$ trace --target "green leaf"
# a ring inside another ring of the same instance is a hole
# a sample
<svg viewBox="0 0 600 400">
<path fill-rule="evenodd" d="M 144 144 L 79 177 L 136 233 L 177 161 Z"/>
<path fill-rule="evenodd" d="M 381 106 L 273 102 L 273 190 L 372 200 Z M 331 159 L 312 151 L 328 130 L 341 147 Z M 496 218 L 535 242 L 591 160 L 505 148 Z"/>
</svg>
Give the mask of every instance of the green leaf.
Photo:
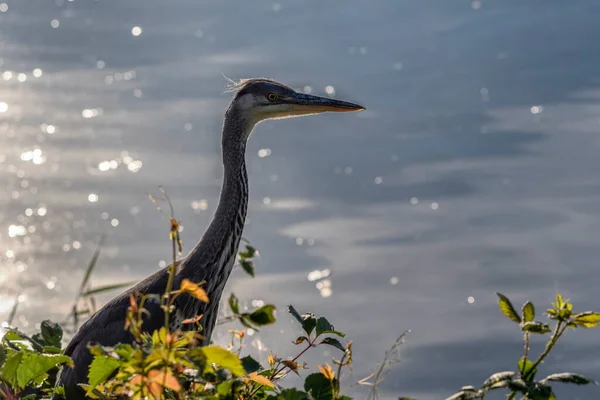
<svg viewBox="0 0 600 400">
<path fill-rule="evenodd" d="M 304 388 L 307 393 L 311 395 L 314 400 L 333 400 L 333 394 L 331 384 L 329 380 L 321 373 L 313 373 L 306 377 L 304 384 Z"/>
<path fill-rule="evenodd" d="M 202 351 L 206 357 L 207 363 L 213 363 L 219 365 L 219 366 L 228 370 L 235 376 L 238 376 L 246 374 L 246 372 L 243 367 L 242 362 L 236 355 L 224 349 L 219 346 L 210 346 L 206 347 L 202 347 Z"/>
<path fill-rule="evenodd" d="M 525 322 L 529 322 L 534 320 L 535 316 L 535 309 L 533 304 L 529 301 L 523 305 L 522 309 L 523 321 Z"/>
<path fill-rule="evenodd" d="M 317 319 L 316 326 L 316 332 L 317 336 L 325 332 L 329 332 L 334 330 L 334 328 L 333 327 L 325 317 L 320 317 Z"/>
<path fill-rule="evenodd" d="M 329 337 L 327 337 L 323 339 L 319 344 L 327 344 L 329 345 L 337 348 L 344 352 L 347 350 L 345 348 L 337 339 Z"/>
<path fill-rule="evenodd" d="M 302 327 L 306 333 L 310 336 L 310 335 L 313 331 L 315 328 L 317 321 L 314 314 L 310 313 L 308 313 L 302 315 Z"/>
<path fill-rule="evenodd" d="M 555 305 L 558 310 L 559 308 L 559 310 L 563 308 L 565 304 L 565 302 L 560 292 L 557 292 L 556 301 Z"/>
<path fill-rule="evenodd" d="M 540 381 L 541 385 L 548 381 L 567 383 L 570 383 L 578 385 L 594 384 L 598 385 L 598 382 L 595 381 L 580 374 L 566 372 L 564 373 L 559 373 L 550 375 Z"/>
<path fill-rule="evenodd" d="M 499 372 L 492 375 L 484 381 L 482 385 L 482 389 L 484 390 L 492 388 L 497 388 L 506 386 L 507 382 L 511 380 L 517 374 L 512 371 L 505 371 L 503 372 Z"/>
<path fill-rule="evenodd" d="M 207 360 L 206 356 L 201 347 L 195 347 L 186 351 L 186 358 L 190 360 L 198 369 L 202 371 L 206 371 L 207 365 L 210 366 L 210 364 L 207 364 Z"/>
<path fill-rule="evenodd" d="M 600 313 L 599 313 L 589 311 L 581 313 L 575 315 L 573 321 L 576 325 L 581 326 L 585 328 L 590 328 L 598 326 L 600 319 Z"/>
<path fill-rule="evenodd" d="M 242 365 L 247 374 L 260 370 L 262 367 L 259 362 L 249 355 L 241 359 Z"/>
<path fill-rule="evenodd" d="M 254 267 L 254 263 L 251 261 L 244 259 L 242 259 L 238 261 L 243 270 L 249 275 L 254 278 L 255 276 Z"/>
<path fill-rule="evenodd" d="M 50 355 L 28 352 L 23 355 L 21 362 L 17 370 L 17 385 L 22 388 L 26 387 L 30 382 L 35 381 L 39 382 L 47 377 L 47 372 L 51 369 L 62 364 L 72 364 L 71 360 L 68 356 L 60 355 Z"/>
<path fill-rule="evenodd" d="M 294 305 L 288 305 L 287 309 L 290 314 L 302 325 L 303 323 L 303 319 L 301 316 L 293 306 Z"/>
<path fill-rule="evenodd" d="M 346 336 L 344 334 L 335 330 L 334 328 L 325 317 L 320 317 L 317 319 L 316 326 L 316 332 L 317 336 L 318 336 L 325 333 L 328 334 L 334 334 L 338 336 L 342 337 Z"/>
<path fill-rule="evenodd" d="M 524 380 L 520 379 L 514 379 L 512 380 L 507 382 L 507 388 L 512 391 L 515 392 L 525 393 L 528 391 L 529 387 L 527 383 Z"/>
<path fill-rule="evenodd" d="M 13 387 L 18 387 L 17 380 L 17 374 L 18 368 L 20 364 L 24 353 L 17 351 L 9 351 L 8 356 L 0 372 L 0 376 L 2 380 L 8 383 Z"/>
<path fill-rule="evenodd" d="M 499 307 L 502 313 L 508 318 L 517 323 L 521 323 L 521 319 L 517 313 L 509 299 L 504 295 L 500 293 L 496 293 L 499 298 Z"/>
<path fill-rule="evenodd" d="M 87 394 L 91 394 L 95 387 L 106 382 L 106 381 L 120 365 L 119 361 L 111 357 L 101 356 L 95 357 L 90 366 L 88 375 L 89 381 L 89 389 L 87 390 Z"/>
<path fill-rule="evenodd" d="M 537 366 L 534 370 L 533 368 L 534 364 L 532 361 L 528 359 L 525 361 L 523 357 L 518 361 L 518 369 L 521 373 L 522 378 L 527 382 L 532 382 L 537 372 Z"/>
<path fill-rule="evenodd" d="M 238 253 L 241 259 L 242 258 L 246 259 L 249 258 L 254 258 L 254 257 L 256 253 L 256 249 L 252 246 L 248 244 L 246 244 L 245 249 L 245 251 L 241 251 Z"/>
<path fill-rule="evenodd" d="M 220 383 L 217 387 L 217 393 L 221 396 L 225 397 L 226 396 L 231 392 L 231 388 L 234 382 L 233 380 L 228 380 Z"/>
<path fill-rule="evenodd" d="M 271 305 L 266 305 L 262 307 L 249 314 L 248 319 L 257 325 L 260 326 L 271 324 L 275 322 L 274 310 L 276 310 L 275 306 Z"/>
<path fill-rule="evenodd" d="M 529 332 L 539 334 L 545 334 L 549 332 L 550 332 L 550 326 L 547 324 L 537 321 L 532 321 L 530 322 L 526 322 L 521 325 L 521 329 L 525 332 Z"/>
<path fill-rule="evenodd" d="M 51 346 L 57 347 L 61 347 L 61 343 L 63 335 L 63 331 L 60 325 L 49 320 L 44 320 L 41 324 L 41 334 L 44 340 L 46 345 Z"/>
<path fill-rule="evenodd" d="M 239 313 L 239 300 L 233 293 L 230 295 L 229 302 L 228 300 L 230 308 L 235 315 L 238 315 Z"/>
<path fill-rule="evenodd" d="M 6 359 L 6 349 L 5 351 L 4 346 L 0 345 L 0 368 L 3 365 Z"/>
</svg>

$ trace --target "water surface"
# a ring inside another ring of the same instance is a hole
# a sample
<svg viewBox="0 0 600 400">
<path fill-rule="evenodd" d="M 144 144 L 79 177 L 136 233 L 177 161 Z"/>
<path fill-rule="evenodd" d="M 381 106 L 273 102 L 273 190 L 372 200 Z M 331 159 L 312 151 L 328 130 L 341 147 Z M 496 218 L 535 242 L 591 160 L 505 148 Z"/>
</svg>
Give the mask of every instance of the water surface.
<svg viewBox="0 0 600 400">
<path fill-rule="evenodd" d="M 391 371 L 382 387 L 382 399 L 406 395 L 425 400 L 444 398 L 463 385 L 480 383 L 491 372 L 512 369 L 520 351 L 518 330 L 496 310 L 495 291 L 506 293 L 519 304 L 530 298 L 543 310 L 559 289 L 582 309 L 599 308 L 597 291 L 600 230 L 600 138 L 598 134 L 600 59 L 597 54 L 599 6 L 593 0 L 579 1 L 577 7 L 546 1 L 358 1 L 342 6 L 336 2 L 94 0 L 2 0 L 0 19 L 0 219 L 0 310 L 7 315 L 15 296 L 21 295 L 16 324 L 27 331 L 43 318 L 61 319 L 69 310 L 86 265 L 102 232 L 109 234 L 92 283 L 96 285 L 139 279 L 156 270 L 170 255 L 166 222 L 144 196 L 161 184 L 168 189 L 183 225 L 186 250 L 192 247 L 209 223 L 219 195 L 221 172 L 219 136 L 223 112 L 231 96 L 223 93 L 224 75 L 234 78 L 265 76 L 316 94 L 335 93 L 335 97 L 364 104 L 367 112 L 261 123 L 247 146 L 252 198 L 245 235 L 261 250 L 254 281 L 237 271 L 227 287 L 250 305 L 254 299 L 276 304 L 280 310 L 278 323 L 252 337 L 250 349 L 265 360 L 266 346 L 280 355 L 292 354 L 291 340 L 300 332 L 283 310 L 290 301 L 301 311 L 324 313 L 354 342 L 355 366 L 352 382 L 366 376 L 401 332 L 411 329 L 401 354 L 402 362 Z M 541 373 L 567 369 L 599 377 L 598 332 L 570 332 Z M 558 389 L 559 397 L 571 399 L 597 397 L 597 389 Z M 311 367 L 328 360 L 333 353 L 314 352 L 306 359 Z M 309 281 L 311 271 L 328 269 L 331 276 Z M 362 399 L 367 391 L 355 386 L 349 389 Z M 225 326 L 216 339 L 227 342 Z"/>
</svg>

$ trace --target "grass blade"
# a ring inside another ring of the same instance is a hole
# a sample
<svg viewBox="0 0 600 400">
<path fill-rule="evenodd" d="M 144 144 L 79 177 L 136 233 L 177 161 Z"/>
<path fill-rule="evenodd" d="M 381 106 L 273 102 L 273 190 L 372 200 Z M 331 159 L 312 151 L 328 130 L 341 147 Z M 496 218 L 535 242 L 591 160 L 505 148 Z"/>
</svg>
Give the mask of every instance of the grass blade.
<svg viewBox="0 0 600 400">
<path fill-rule="evenodd" d="M 75 307 L 83 295 L 86 287 L 91 276 L 93 270 L 98 260 L 100 253 L 102 247 L 106 238 L 105 233 L 101 237 L 96 249 L 89 263 L 82 281 L 76 298 L 74 303 Z"/>
<path fill-rule="evenodd" d="M 83 293 L 82 294 L 83 298 L 91 295 L 96 295 L 104 292 L 122 288 L 126 288 L 134 285 L 137 282 L 128 282 L 124 283 L 107 285 L 92 289 L 88 290 Z"/>
</svg>

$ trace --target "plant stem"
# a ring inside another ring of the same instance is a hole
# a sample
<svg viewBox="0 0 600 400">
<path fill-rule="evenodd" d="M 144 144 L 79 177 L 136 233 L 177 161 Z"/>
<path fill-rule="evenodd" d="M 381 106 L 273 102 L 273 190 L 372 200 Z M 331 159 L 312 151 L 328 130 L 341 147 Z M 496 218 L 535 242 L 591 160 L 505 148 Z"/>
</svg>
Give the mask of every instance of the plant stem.
<svg viewBox="0 0 600 400">
<path fill-rule="evenodd" d="M 178 224 L 172 222 L 171 234 L 172 252 L 172 262 L 169 268 L 169 275 L 167 283 L 166 289 L 163 300 L 164 304 L 165 324 L 165 328 L 169 331 L 170 305 L 170 298 L 174 280 L 176 268 L 177 245 L 177 241 L 176 230 L 174 234 L 172 229 L 178 229 Z"/>
<path fill-rule="evenodd" d="M 524 337 L 525 344 L 524 348 L 524 352 L 523 361 L 520 372 L 522 378 L 524 379 L 524 375 L 526 363 L 528 358 L 528 355 L 530 347 L 530 334 L 529 332 L 525 332 Z"/>
<path fill-rule="evenodd" d="M 549 353 L 557 342 L 560 337 L 564 332 L 567 327 L 566 323 L 563 327 L 563 321 L 559 321 L 557 324 L 555 329 L 549 342 L 548 342 L 544 351 L 534 363 L 530 369 L 526 377 L 523 377 L 524 380 L 527 380 L 534 371 Z"/>
<path fill-rule="evenodd" d="M 337 375 L 338 379 L 338 382 L 341 382 L 341 373 L 344 363 L 345 360 L 348 353 L 348 350 L 346 350 L 343 355 L 339 362 L 338 367 Z"/>
</svg>

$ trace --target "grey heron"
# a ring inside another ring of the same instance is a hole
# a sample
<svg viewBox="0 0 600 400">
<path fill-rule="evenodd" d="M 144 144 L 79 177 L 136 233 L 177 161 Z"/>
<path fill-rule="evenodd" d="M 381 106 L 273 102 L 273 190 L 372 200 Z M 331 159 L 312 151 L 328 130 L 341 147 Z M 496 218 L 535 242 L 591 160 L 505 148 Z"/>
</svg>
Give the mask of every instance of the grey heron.
<svg viewBox="0 0 600 400">
<path fill-rule="evenodd" d="M 219 202 L 212 221 L 205 233 L 189 254 L 177 262 L 173 289 L 177 289 L 184 278 L 194 282 L 206 282 L 203 286 L 210 300 L 209 304 L 201 302 L 187 295 L 179 297 L 175 303 L 175 309 L 172 313 L 170 330 L 187 328 L 181 321 L 202 315 L 201 324 L 205 345 L 209 342 L 216 321 L 219 302 L 226 282 L 233 268 L 245 221 L 248 203 L 248 180 L 245 161 L 246 143 L 255 125 L 263 120 L 295 117 L 326 112 L 348 112 L 365 110 L 362 106 L 329 98 L 300 93 L 278 82 L 262 78 L 241 80 L 235 84 L 233 98 L 225 114 L 221 140 L 224 175 Z M 84 392 L 76 385 L 86 382 L 88 369 L 92 358 L 87 346 L 90 342 L 112 347 L 118 343 L 132 343 L 133 337 L 124 327 L 127 309 L 130 304 L 130 296 L 137 293 L 163 295 L 167 286 L 169 268 L 163 268 L 108 302 L 83 324 L 66 347 L 65 354 L 71 357 L 75 368 L 64 367 L 57 378 L 57 386 L 64 386 L 67 399 L 84 398 Z M 158 303 L 145 303 L 150 315 L 144 320 L 143 329 L 148 332 L 157 330 L 164 325 L 164 315 Z"/>
</svg>

